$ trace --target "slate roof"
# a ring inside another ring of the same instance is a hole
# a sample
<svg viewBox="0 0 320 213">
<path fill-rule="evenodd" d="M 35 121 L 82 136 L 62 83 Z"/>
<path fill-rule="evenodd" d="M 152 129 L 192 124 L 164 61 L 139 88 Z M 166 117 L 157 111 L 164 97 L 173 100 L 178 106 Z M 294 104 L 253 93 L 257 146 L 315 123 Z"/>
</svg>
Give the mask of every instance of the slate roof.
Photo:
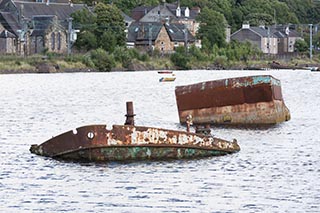
<svg viewBox="0 0 320 213">
<path fill-rule="evenodd" d="M 45 31 L 50 27 L 55 24 L 57 17 L 55 16 L 35 16 L 33 18 L 32 16 L 33 28 L 31 35 L 32 36 L 41 36 L 45 35 Z"/>
<path fill-rule="evenodd" d="M 32 16 L 39 15 L 45 16 L 49 15 L 53 16 L 57 16 L 59 20 L 63 21 L 65 26 L 67 26 L 67 18 L 69 18 L 72 13 L 82 9 L 82 8 L 87 7 L 83 4 L 79 4 L 57 3 L 52 3 L 52 2 L 48 4 L 45 3 L 33 2 L 10 0 L 3 0 L 0 4 L 1 11 L 2 10 L 6 12 L 10 12 L 11 8 L 6 7 L 10 2 L 14 2 L 13 3 L 17 9 L 17 10 L 21 10 L 22 7 L 22 14 L 24 18 L 31 20 Z"/>
<path fill-rule="evenodd" d="M 266 27 L 249 27 L 251 28 L 247 30 L 250 30 L 258 34 L 262 37 L 266 38 L 266 37 L 270 36 L 271 37 L 281 38 L 285 38 L 289 36 L 290 37 L 300 37 L 299 33 L 296 31 L 292 29 L 289 30 L 289 34 L 287 36 L 286 31 L 287 26 L 281 25 L 283 26 L 271 26 L 270 28 L 269 35 L 268 34 L 268 28 Z"/>
<path fill-rule="evenodd" d="M 280 38 L 285 37 L 301 37 L 299 33 L 294 29 L 290 29 L 287 25 L 278 25 L 276 26 L 272 26 L 271 28 L 272 32 Z M 290 34 L 287 34 L 288 33 Z"/>
<path fill-rule="evenodd" d="M 156 6 L 141 6 L 134 8 L 131 12 L 131 16 L 134 20 L 138 21 L 139 20 L 150 11 Z"/>
<path fill-rule="evenodd" d="M 258 34 L 262 37 L 268 37 L 268 30 L 262 27 L 250 27 L 250 30 Z M 270 35 L 271 37 L 271 32 Z"/>
<path fill-rule="evenodd" d="M 19 23 L 18 23 L 16 19 L 13 15 L 13 14 L 6 12 L 0 12 L 0 22 L 3 26 L 6 29 L 10 32 L 16 35 L 17 36 L 19 35 L 18 30 L 22 28 L 21 27 Z"/>
<path fill-rule="evenodd" d="M 128 29 L 128 36 L 127 41 L 130 42 L 137 42 L 140 44 L 148 44 L 149 42 L 149 30 L 151 26 L 151 39 L 153 42 L 156 40 L 161 29 L 164 26 L 172 42 L 181 42 L 185 41 L 185 33 L 184 35 L 185 26 L 182 24 L 164 24 L 157 22 L 133 22 Z M 188 31 L 188 41 L 195 41 L 195 39 L 193 35 Z"/>
<path fill-rule="evenodd" d="M 158 6 L 140 6 L 135 8 L 131 11 L 131 17 L 137 21 L 139 20 L 154 8 Z M 178 6 L 177 4 L 173 4 L 165 3 L 164 7 L 165 6 L 175 17 L 176 13 L 176 10 Z M 187 18 L 195 19 L 199 13 L 199 8 L 195 7 L 196 8 L 189 8 L 189 17 Z M 184 19 L 188 17 L 185 17 L 185 11 L 186 7 L 180 7 L 181 9 L 181 16 L 175 18 Z"/>
<path fill-rule="evenodd" d="M 6 30 L 2 31 L 0 34 L 0 38 L 14 38 L 17 36 L 12 33 Z"/>
<path fill-rule="evenodd" d="M 183 19 L 188 18 L 195 19 L 199 13 L 199 8 L 188 8 L 189 10 L 189 17 L 186 17 L 185 15 L 185 11 L 187 7 L 180 7 L 181 11 L 181 16 L 176 18 L 181 18 Z M 177 4 L 166 4 L 166 6 L 175 16 L 176 14 L 176 10 L 178 6 Z"/>
<path fill-rule="evenodd" d="M 69 0 L 48 0 L 52 3 L 69 3 Z M 35 2 L 35 0 L 22 0 L 20 1 L 29 2 Z M 42 2 L 46 2 L 46 0 L 42 0 Z"/>
<path fill-rule="evenodd" d="M 132 22 L 135 20 L 123 12 L 121 12 L 122 15 L 126 23 L 127 22 Z"/>
<path fill-rule="evenodd" d="M 130 42 L 137 42 L 135 41 L 143 42 L 144 40 L 145 44 L 148 44 L 149 40 L 149 30 L 151 26 L 151 40 L 154 41 L 155 41 L 163 25 L 162 23 L 154 22 L 133 22 L 128 29 L 128 36 L 127 41 Z"/>
<path fill-rule="evenodd" d="M 170 37 L 171 41 L 182 42 L 186 41 L 185 40 L 185 26 L 182 24 L 165 24 L 165 27 Z M 187 35 L 188 42 L 193 41 L 195 41 L 195 39 L 193 35 L 188 31 L 187 30 L 188 36 Z"/>
<path fill-rule="evenodd" d="M 72 13 L 82 9 L 85 6 L 82 4 L 73 4 L 73 7 L 68 4 L 64 4 L 50 3 L 48 6 L 44 3 L 38 3 L 34 2 L 32 3 L 20 2 L 16 1 L 15 4 L 19 9 L 22 5 L 24 5 L 23 16 L 30 19 L 35 15 L 53 15 L 57 16 L 59 20 L 65 20 L 70 17 Z"/>
</svg>

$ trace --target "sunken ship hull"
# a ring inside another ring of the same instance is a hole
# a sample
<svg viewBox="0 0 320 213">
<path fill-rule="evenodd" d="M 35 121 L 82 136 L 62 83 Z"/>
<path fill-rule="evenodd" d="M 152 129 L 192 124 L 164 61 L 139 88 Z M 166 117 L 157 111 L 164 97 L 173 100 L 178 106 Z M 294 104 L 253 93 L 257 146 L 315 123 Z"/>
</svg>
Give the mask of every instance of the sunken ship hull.
<svg viewBox="0 0 320 213">
<path fill-rule="evenodd" d="M 290 120 L 290 113 L 283 100 L 280 81 L 269 75 L 261 75 L 257 76 L 253 76 L 225 79 L 205 82 L 184 86 L 176 86 L 175 93 L 179 115 L 180 123 L 186 123 L 186 118 L 191 115 L 194 124 L 234 124 L 238 125 L 265 124 L 275 124 Z"/>
<path fill-rule="evenodd" d="M 233 153 L 239 151 L 240 147 L 235 140 L 231 142 L 203 134 L 199 134 L 181 131 L 169 130 L 157 128 L 128 125 L 113 125 L 112 129 L 108 130 L 105 125 L 92 125 L 78 128 L 74 131 L 69 131 L 55 137 L 39 145 L 32 145 L 30 151 L 35 154 L 59 159 L 81 161 L 119 161 L 142 160 L 175 159 L 192 158 L 218 156 Z"/>
</svg>

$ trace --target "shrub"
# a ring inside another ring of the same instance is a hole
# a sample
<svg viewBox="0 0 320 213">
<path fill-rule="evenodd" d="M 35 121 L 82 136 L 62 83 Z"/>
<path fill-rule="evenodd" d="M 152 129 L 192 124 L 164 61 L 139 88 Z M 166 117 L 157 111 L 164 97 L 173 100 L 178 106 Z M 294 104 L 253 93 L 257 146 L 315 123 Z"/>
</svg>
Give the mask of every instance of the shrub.
<svg viewBox="0 0 320 213">
<path fill-rule="evenodd" d="M 228 62 L 228 58 L 225 56 L 217 56 L 214 60 L 214 62 L 215 66 L 216 66 L 223 69 L 224 68 L 226 67 Z"/>
<path fill-rule="evenodd" d="M 139 51 L 135 48 L 130 48 L 129 50 L 128 48 L 129 55 L 130 53 L 131 58 L 139 59 L 140 55 Z"/>
<path fill-rule="evenodd" d="M 201 50 L 194 45 L 192 45 L 189 50 L 189 54 L 194 58 L 199 61 L 203 61 L 207 60 L 207 56 L 202 52 L 201 51 Z"/>
<path fill-rule="evenodd" d="M 174 65 L 180 68 L 181 69 L 190 69 L 190 67 L 188 63 L 190 62 L 190 58 L 185 52 L 185 51 L 184 47 L 181 46 L 177 48 L 175 53 L 172 54 L 170 58 Z"/>
<path fill-rule="evenodd" d="M 300 52 L 306 52 L 308 49 L 308 45 L 306 41 L 304 40 L 297 40 L 294 45 L 295 51 Z"/>
<path fill-rule="evenodd" d="M 140 55 L 139 60 L 143 61 L 144 62 L 151 60 L 150 59 L 149 55 L 145 53 L 142 53 L 144 54 Z"/>
<path fill-rule="evenodd" d="M 113 56 L 113 55 L 108 54 L 104 49 L 100 48 L 97 49 L 92 51 L 91 54 L 91 59 L 93 63 L 95 68 L 99 71 L 111 71 L 112 68 L 115 67 L 115 60 Z"/>
<path fill-rule="evenodd" d="M 132 58 L 129 52 L 125 47 L 124 47 L 119 46 L 115 47 L 115 49 L 113 53 L 114 55 L 114 57 L 116 61 L 121 63 L 123 67 L 128 68 L 128 67 L 131 63 L 132 62 Z"/>
</svg>

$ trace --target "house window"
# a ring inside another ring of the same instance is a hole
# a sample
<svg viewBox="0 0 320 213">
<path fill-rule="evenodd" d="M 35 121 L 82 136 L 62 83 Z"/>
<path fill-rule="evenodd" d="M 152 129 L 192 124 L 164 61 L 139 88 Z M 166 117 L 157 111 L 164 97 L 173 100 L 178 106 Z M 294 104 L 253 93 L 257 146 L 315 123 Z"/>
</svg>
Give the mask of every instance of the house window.
<svg viewBox="0 0 320 213">
<path fill-rule="evenodd" d="M 61 33 L 59 32 L 57 36 L 58 48 L 57 46 L 58 50 L 61 50 Z"/>
<path fill-rule="evenodd" d="M 51 49 L 54 50 L 55 48 L 55 34 L 56 33 L 52 32 L 51 37 Z"/>
</svg>

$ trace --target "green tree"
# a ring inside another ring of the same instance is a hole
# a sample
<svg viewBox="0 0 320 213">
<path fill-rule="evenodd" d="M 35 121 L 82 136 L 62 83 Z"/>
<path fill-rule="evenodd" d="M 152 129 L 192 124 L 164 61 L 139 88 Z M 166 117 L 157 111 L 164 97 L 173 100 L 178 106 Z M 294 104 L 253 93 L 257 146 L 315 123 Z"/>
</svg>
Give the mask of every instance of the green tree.
<svg viewBox="0 0 320 213">
<path fill-rule="evenodd" d="M 298 18 L 300 23 L 306 23 L 304 24 L 311 23 L 318 23 L 320 19 L 320 1 L 316 0 L 281 0 L 281 2 L 283 2 L 287 4 L 290 9 L 290 10 L 294 12 Z"/>
<path fill-rule="evenodd" d="M 200 23 L 200 25 L 199 30 L 197 36 L 201 39 L 207 38 L 205 39 L 207 39 L 210 46 L 212 46 L 216 43 L 219 47 L 223 47 L 226 43 L 226 36 L 225 32 L 227 25 L 225 18 L 222 14 L 206 7 L 202 11 L 198 16 L 197 19 Z"/>
<path fill-rule="evenodd" d="M 99 46 L 103 47 L 106 50 L 110 50 L 110 48 L 107 48 L 105 44 L 103 43 L 107 41 L 106 40 L 102 38 L 109 37 L 107 38 L 113 37 L 113 39 L 111 39 L 116 41 L 116 45 L 123 46 L 125 45 L 126 38 L 125 29 L 125 24 L 120 10 L 114 5 L 107 5 L 102 3 L 98 3 L 94 10 L 97 16 L 97 27 L 95 32 L 97 39 L 98 37 Z"/>
<path fill-rule="evenodd" d="M 123 67 L 128 68 L 129 66 L 132 62 L 132 58 L 129 51 L 131 51 L 125 47 L 123 47 L 117 46 L 114 51 L 114 57 L 116 61 L 121 63 Z"/>
<path fill-rule="evenodd" d="M 82 9 L 71 14 L 72 19 L 73 17 L 73 22 L 74 28 L 81 30 L 76 41 L 75 46 L 79 49 L 91 50 L 92 49 L 97 48 L 97 40 L 95 36 L 94 32 L 96 28 L 96 17 L 93 13 L 86 9 Z"/>
<path fill-rule="evenodd" d="M 76 28 L 80 29 L 83 31 L 89 30 L 94 30 L 96 27 L 96 18 L 95 14 L 91 12 L 87 9 L 83 8 L 83 9 L 77 11 L 71 14 L 71 16 L 73 19 L 73 27 Z"/>
<path fill-rule="evenodd" d="M 281 24 L 292 23 L 298 23 L 298 20 L 295 14 L 291 11 L 286 3 L 281 2 L 277 0 L 271 0 L 267 1 L 263 0 L 244 0 L 239 7 L 243 14 L 246 19 L 250 14 L 264 14 L 263 17 L 267 15 L 271 16 L 273 20 L 273 23 Z M 245 21 L 249 21 L 247 20 L 242 20 Z"/>
<path fill-rule="evenodd" d="M 79 49 L 83 49 L 87 51 L 94 49 L 98 47 L 97 42 L 96 36 L 92 32 L 88 31 L 82 31 L 79 36 L 77 40 L 76 41 L 75 46 Z"/>
<path fill-rule="evenodd" d="M 188 54 L 185 52 L 185 48 L 182 46 L 180 46 L 176 48 L 176 52 L 171 55 L 170 58 L 174 65 L 180 68 L 181 69 L 189 69 L 190 67 L 188 63 L 190 62 L 190 58 Z"/>
<path fill-rule="evenodd" d="M 112 68 L 115 67 L 115 61 L 112 55 L 108 54 L 104 49 L 99 48 L 97 49 L 92 51 L 90 57 L 92 62 L 97 70 L 103 72 L 107 71 L 111 71 Z"/>
<path fill-rule="evenodd" d="M 297 40 L 294 45 L 295 51 L 300 52 L 306 52 L 308 49 L 309 48 L 307 42 L 304 40 Z"/>
<path fill-rule="evenodd" d="M 145 6 L 151 6 L 156 5 L 160 2 L 157 0 L 119 0 L 115 1 L 112 1 L 120 10 L 127 14 L 130 14 L 131 10 L 135 8 L 136 7 L 144 5 Z M 106 2 L 110 3 L 110 0 L 109 1 L 107 0 Z"/>
<path fill-rule="evenodd" d="M 247 21 L 253 26 L 266 25 L 270 25 L 274 24 L 274 20 L 273 16 L 270 15 L 265 13 L 252 13 L 247 16 L 246 17 L 246 21 Z"/>
<path fill-rule="evenodd" d="M 117 42 L 116 37 L 113 32 L 112 30 L 108 29 L 101 35 L 100 40 L 100 47 L 109 52 L 112 53 L 117 45 Z"/>
</svg>

